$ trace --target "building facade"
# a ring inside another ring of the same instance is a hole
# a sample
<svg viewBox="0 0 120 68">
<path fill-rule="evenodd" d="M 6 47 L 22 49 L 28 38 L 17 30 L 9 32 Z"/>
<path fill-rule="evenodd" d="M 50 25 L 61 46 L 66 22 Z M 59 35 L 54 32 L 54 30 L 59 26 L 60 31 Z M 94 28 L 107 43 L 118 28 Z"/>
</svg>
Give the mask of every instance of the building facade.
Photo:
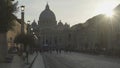
<svg viewBox="0 0 120 68">
<path fill-rule="evenodd" d="M 17 44 L 14 43 L 14 39 L 16 36 L 17 35 L 21 33 L 21 26 L 20 22 L 16 19 L 15 19 L 12 21 L 14 24 L 13 28 L 6 33 L 0 33 L 0 61 L 4 60 L 5 56 L 7 56 L 8 51 L 10 48 L 15 46 Z"/>
<path fill-rule="evenodd" d="M 44 48 L 47 49 L 47 48 L 50 49 L 61 49 L 66 46 L 63 45 L 67 44 L 65 38 L 66 36 L 65 35 L 67 31 L 69 31 L 70 26 L 66 23 L 67 24 L 64 24 L 60 21 L 57 23 L 55 14 L 54 13 L 49 7 L 48 3 L 45 8 L 45 10 L 43 10 L 43 11 L 40 15 L 38 22 L 38 25 L 37 22 L 33 21 L 33 22 L 30 27 L 28 31 L 30 32 L 31 30 L 31 34 L 35 34 L 39 39 L 39 43 L 38 43 L 40 47 L 44 49 Z"/>
</svg>

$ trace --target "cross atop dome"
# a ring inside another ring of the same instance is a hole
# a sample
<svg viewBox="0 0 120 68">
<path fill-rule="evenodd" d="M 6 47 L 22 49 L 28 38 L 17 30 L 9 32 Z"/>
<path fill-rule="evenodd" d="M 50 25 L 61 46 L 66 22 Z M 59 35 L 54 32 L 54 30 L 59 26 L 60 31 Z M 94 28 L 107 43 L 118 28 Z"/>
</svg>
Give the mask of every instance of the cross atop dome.
<svg viewBox="0 0 120 68">
<path fill-rule="evenodd" d="M 49 6 L 47 1 L 46 8 L 47 9 L 49 9 Z"/>
</svg>

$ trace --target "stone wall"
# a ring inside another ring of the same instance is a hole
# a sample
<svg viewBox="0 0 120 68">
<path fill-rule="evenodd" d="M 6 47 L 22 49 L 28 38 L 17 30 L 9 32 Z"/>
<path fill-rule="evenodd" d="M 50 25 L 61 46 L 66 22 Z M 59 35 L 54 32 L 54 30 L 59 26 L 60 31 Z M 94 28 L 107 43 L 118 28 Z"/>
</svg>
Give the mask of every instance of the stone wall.
<svg viewBox="0 0 120 68">
<path fill-rule="evenodd" d="M 17 35 L 21 33 L 21 25 L 18 21 L 14 20 L 13 23 L 14 21 L 15 25 L 11 31 L 10 29 L 7 33 L 7 37 L 8 49 L 11 47 L 14 47 L 15 46 L 14 39 L 16 36 Z"/>
</svg>

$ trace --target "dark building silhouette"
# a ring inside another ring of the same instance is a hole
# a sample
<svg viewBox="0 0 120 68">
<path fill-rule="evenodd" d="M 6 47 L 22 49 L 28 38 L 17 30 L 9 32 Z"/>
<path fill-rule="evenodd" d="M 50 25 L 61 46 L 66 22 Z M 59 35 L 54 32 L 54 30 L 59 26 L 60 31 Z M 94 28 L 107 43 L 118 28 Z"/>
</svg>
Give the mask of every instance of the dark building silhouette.
<svg viewBox="0 0 120 68">
<path fill-rule="evenodd" d="M 65 46 L 65 41 L 62 37 L 65 35 L 63 34 L 64 30 L 66 30 L 70 28 L 70 26 L 66 23 L 67 24 L 63 24 L 60 20 L 60 23 L 59 21 L 57 25 L 56 17 L 54 13 L 50 8 L 48 4 L 47 4 L 45 8 L 42 12 L 39 17 L 38 24 L 37 23 L 36 21 L 35 23 L 35 19 L 31 25 L 31 26 L 30 30 L 31 28 L 34 29 L 30 32 L 33 34 L 34 32 L 35 34 L 39 39 L 39 43 L 38 44 L 42 47 L 48 48 L 51 49 L 61 49 L 65 47 L 64 44 Z"/>
</svg>

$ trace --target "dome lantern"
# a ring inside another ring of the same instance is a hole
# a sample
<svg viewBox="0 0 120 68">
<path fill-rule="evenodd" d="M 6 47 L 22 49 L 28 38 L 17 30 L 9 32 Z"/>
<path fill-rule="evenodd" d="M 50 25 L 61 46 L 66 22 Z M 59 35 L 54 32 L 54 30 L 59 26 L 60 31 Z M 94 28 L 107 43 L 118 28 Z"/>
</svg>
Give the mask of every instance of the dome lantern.
<svg viewBox="0 0 120 68">
<path fill-rule="evenodd" d="M 47 10 L 49 10 L 49 6 L 47 2 L 46 9 Z"/>
</svg>

